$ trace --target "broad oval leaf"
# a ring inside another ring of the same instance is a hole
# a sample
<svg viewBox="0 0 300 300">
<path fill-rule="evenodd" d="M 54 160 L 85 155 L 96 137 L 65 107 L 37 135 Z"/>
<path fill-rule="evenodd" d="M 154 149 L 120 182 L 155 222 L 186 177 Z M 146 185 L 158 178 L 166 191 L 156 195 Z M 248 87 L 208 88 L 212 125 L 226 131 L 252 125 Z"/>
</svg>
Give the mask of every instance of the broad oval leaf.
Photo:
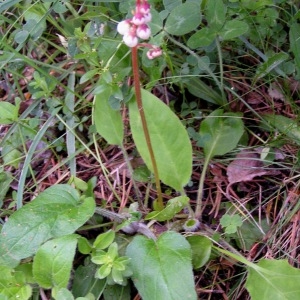
<svg viewBox="0 0 300 300">
<path fill-rule="evenodd" d="M 219 34 L 224 39 L 222 40 L 227 40 L 235 38 L 244 34 L 248 31 L 249 28 L 247 23 L 242 21 L 236 20 L 229 20 L 231 21 L 227 21 Z"/>
<path fill-rule="evenodd" d="M 216 34 L 214 31 L 207 27 L 206 27 L 199 30 L 195 33 L 188 39 L 187 44 L 190 48 L 195 49 L 201 47 L 209 46 L 214 40 L 216 38 Z"/>
<path fill-rule="evenodd" d="M 92 197 L 81 199 L 79 193 L 69 185 L 63 184 L 51 186 L 39 195 L 31 202 L 12 214 L 2 228 L 0 238 L 0 265 L 14 267 L 18 264 L 20 259 L 26 258 L 32 256 L 37 250 L 40 245 L 49 239 L 73 233 L 78 228 L 84 224 L 94 213 L 95 207 L 95 202 Z"/>
<path fill-rule="evenodd" d="M 12 104 L 8 102 L 0 102 L 0 124 L 10 124 L 17 120 L 18 118 L 18 111 L 19 107 Z"/>
<path fill-rule="evenodd" d="M 225 24 L 227 7 L 224 5 L 224 1 L 222 0 L 215 0 L 213 1 L 207 1 L 206 10 L 205 16 L 209 25 L 214 31 L 217 31 L 223 26 L 224 22 Z"/>
<path fill-rule="evenodd" d="M 155 220 L 159 221 L 163 221 L 170 220 L 188 204 L 189 198 L 185 196 L 179 196 L 168 201 L 167 205 L 163 210 L 150 212 L 145 218 L 145 220 L 155 219 Z"/>
<path fill-rule="evenodd" d="M 208 238 L 204 236 L 194 235 L 192 236 L 188 236 L 187 239 L 191 247 L 192 251 L 192 261 L 194 269 L 198 269 L 205 265 L 208 261 L 210 258 L 212 246 L 212 241 Z"/>
<path fill-rule="evenodd" d="M 175 232 L 165 232 L 155 241 L 144 236 L 136 236 L 127 248 L 126 255 L 131 258 L 130 264 L 133 272 L 132 279 L 143 300 L 183 300 L 195 300 L 197 297 L 194 286 L 194 282 L 192 268 L 192 264 L 191 249 L 189 244 L 183 236 Z"/>
<path fill-rule="evenodd" d="M 197 28 L 201 21 L 201 17 L 200 6 L 195 3 L 187 2 L 174 8 L 171 12 L 166 21 L 165 30 L 170 34 L 179 36 L 188 33 Z"/>
<path fill-rule="evenodd" d="M 93 112 L 93 117 L 96 127 L 97 132 L 110 144 L 115 145 L 122 145 L 124 131 L 122 117 L 120 111 L 114 110 L 111 108 L 108 101 L 111 95 L 111 88 L 107 85 L 108 86 L 95 96 L 95 108 Z"/>
<path fill-rule="evenodd" d="M 300 270 L 292 267 L 286 260 L 272 260 L 262 259 L 257 265 L 258 268 L 249 268 L 249 272 L 246 283 L 246 287 L 250 294 L 252 300 L 291 300 L 300 299 Z"/>
<path fill-rule="evenodd" d="M 39 248 L 34 258 L 33 265 L 33 274 L 34 278 L 39 285 L 44 288 L 49 289 L 54 287 L 61 288 L 67 287 L 70 278 L 72 266 L 76 248 L 78 235 L 73 234 L 71 235 L 65 236 L 54 239 L 48 241 Z"/>
<path fill-rule="evenodd" d="M 206 159 L 210 159 L 216 155 L 223 155 L 234 149 L 237 145 L 240 139 L 243 134 L 244 130 L 243 122 L 241 118 L 241 114 L 237 113 L 224 113 L 222 109 L 217 109 L 210 114 L 200 125 L 200 136 L 199 145 L 204 148 L 204 152 Z"/>
<path fill-rule="evenodd" d="M 177 190 L 181 190 L 188 182 L 190 178 L 192 170 L 192 149 L 190 140 L 187 132 L 181 122 L 168 106 L 146 90 L 142 90 L 142 95 L 144 110 L 147 122 L 153 149 L 157 164 L 160 179 L 166 184 Z M 130 124 L 133 138 L 139 152 L 149 169 L 153 172 L 153 168 L 143 132 L 142 124 L 138 108 L 135 101 L 131 101 L 129 104 Z"/>
</svg>

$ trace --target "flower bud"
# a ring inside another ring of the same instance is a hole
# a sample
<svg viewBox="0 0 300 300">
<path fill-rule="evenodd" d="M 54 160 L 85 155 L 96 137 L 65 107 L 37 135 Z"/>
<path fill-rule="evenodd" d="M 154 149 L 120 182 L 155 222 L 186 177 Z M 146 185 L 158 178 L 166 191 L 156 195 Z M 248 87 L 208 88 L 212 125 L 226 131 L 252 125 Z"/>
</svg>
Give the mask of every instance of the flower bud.
<svg viewBox="0 0 300 300">
<path fill-rule="evenodd" d="M 119 22 L 117 26 L 117 30 L 119 34 L 124 35 L 129 33 L 131 26 L 129 21 L 128 20 L 124 20 L 120 22 Z"/>
<path fill-rule="evenodd" d="M 132 21 L 132 23 L 138 26 L 146 23 L 145 20 L 144 14 L 137 12 L 136 12 L 133 17 L 131 21 Z"/>
<path fill-rule="evenodd" d="M 144 14 L 144 23 L 148 23 L 152 20 L 152 16 L 150 12 L 146 14 Z"/>
<path fill-rule="evenodd" d="M 125 44 L 129 47 L 133 47 L 137 46 L 138 43 L 138 39 L 136 35 L 130 32 L 128 33 L 123 36 L 123 40 Z"/>
<path fill-rule="evenodd" d="M 143 14 L 148 14 L 150 11 L 150 4 L 147 2 L 137 5 L 136 10 L 137 8 L 137 11 Z"/>
<path fill-rule="evenodd" d="M 153 48 L 149 50 L 146 54 L 148 58 L 149 59 L 151 60 L 162 55 L 162 50 L 159 48 Z"/>
<path fill-rule="evenodd" d="M 136 35 L 140 38 L 146 40 L 147 38 L 148 40 L 151 34 L 151 31 L 148 25 L 144 24 L 143 24 L 139 26 L 138 26 L 136 31 Z"/>
</svg>

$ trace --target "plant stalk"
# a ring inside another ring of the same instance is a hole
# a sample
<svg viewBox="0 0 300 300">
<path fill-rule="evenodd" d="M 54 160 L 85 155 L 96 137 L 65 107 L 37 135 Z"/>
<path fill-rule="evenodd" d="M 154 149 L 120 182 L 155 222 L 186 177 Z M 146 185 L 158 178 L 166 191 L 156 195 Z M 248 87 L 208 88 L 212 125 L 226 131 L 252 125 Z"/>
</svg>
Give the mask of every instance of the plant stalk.
<svg viewBox="0 0 300 300">
<path fill-rule="evenodd" d="M 197 196 L 197 201 L 195 213 L 195 217 L 200 221 L 201 221 L 202 211 L 202 202 L 204 186 L 204 183 L 208 167 L 210 159 L 209 157 L 206 157 L 204 163 L 200 179 L 199 184 L 199 186 Z"/>
<path fill-rule="evenodd" d="M 132 63 L 134 83 L 136 98 L 138 108 L 141 119 L 144 134 L 151 161 L 153 169 L 155 180 L 157 192 L 157 203 L 159 207 L 163 207 L 162 193 L 157 165 L 151 141 L 149 132 L 145 115 L 143 107 L 141 92 L 139 72 L 138 59 L 138 48 L 133 46 L 132 51 Z"/>
</svg>

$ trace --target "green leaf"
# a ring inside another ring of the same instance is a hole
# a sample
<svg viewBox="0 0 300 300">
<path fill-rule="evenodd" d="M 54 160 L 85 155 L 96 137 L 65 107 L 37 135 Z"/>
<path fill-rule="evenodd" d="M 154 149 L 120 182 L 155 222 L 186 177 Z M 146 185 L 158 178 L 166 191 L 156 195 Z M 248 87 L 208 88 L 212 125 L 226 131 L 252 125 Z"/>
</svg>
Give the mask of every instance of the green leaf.
<svg viewBox="0 0 300 300">
<path fill-rule="evenodd" d="M 242 21 L 236 20 L 230 20 L 228 21 L 227 21 L 222 29 L 219 33 L 219 34 L 223 39 L 224 40 L 229 40 L 235 38 L 244 34 L 248 31 L 249 28 L 247 23 Z"/>
<path fill-rule="evenodd" d="M 14 5 L 22 1 L 20 0 L 2 0 L 0 3 L 0 13 L 4 12 L 3 11 L 8 9 Z"/>
<path fill-rule="evenodd" d="M 81 199 L 79 193 L 69 185 L 62 184 L 60 185 L 55 185 L 47 189 L 39 195 L 31 202 L 27 204 L 11 215 L 7 222 L 3 226 L 0 237 L 0 265 L 15 267 L 21 259 L 29 257 L 36 253 L 37 249 L 41 244 L 50 239 L 73 233 L 78 228 L 84 224 L 94 213 L 95 207 L 95 203 L 93 198 L 89 198 Z"/>
<path fill-rule="evenodd" d="M 188 241 L 191 247 L 192 251 L 192 261 L 194 269 L 198 269 L 205 265 L 208 261 L 210 259 L 212 244 L 211 240 L 204 236 L 194 235 L 195 236 L 191 236 L 187 237 L 187 241 Z"/>
<path fill-rule="evenodd" d="M 84 83 L 92 78 L 97 74 L 99 73 L 99 71 L 97 68 L 95 69 L 90 70 L 83 75 L 80 79 L 79 83 L 81 84 Z"/>
<path fill-rule="evenodd" d="M 300 25 L 299 23 L 295 23 L 290 26 L 289 36 L 290 48 L 294 55 L 294 58 L 297 71 L 298 78 L 299 80 L 300 72 Z"/>
<path fill-rule="evenodd" d="M 188 33 L 197 28 L 201 21 L 200 6 L 195 3 L 189 2 L 180 5 L 174 8 L 171 12 L 166 21 L 165 30 L 170 34 L 179 36 Z"/>
<path fill-rule="evenodd" d="M 284 260 L 272 260 L 262 259 L 256 266 L 260 268 L 249 268 L 249 272 L 246 283 L 246 287 L 250 294 L 252 300 L 262 300 L 266 299 L 279 300 L 291 300 L 300 299 L 300 270 L 293 267 L 289 265 L 288 261 Z"/>
<path fill-rule="evenodd" d="M 16 43 L 21 44 L 25 42 L 29 36 L 30 35 L 28 31 L 24 30 L 19 31 L 15 36 L 14 39 Z"/>
<path fill-rule="evenodd" d="M 96 240 L 94 241 L 93 246 L 94 247 L 98 250 L 103 249 L 105 249 L 111 245 L 115 238 L 115 232 L 112 230 L 108 230 L 108 231 L 97 236 Z"/>
<path fill-rule="evenodd" d="M 160 178 L 163 182 L 177 190 L 181 190 L 188 182 L 190 178 L 192 169 L 192 149 L 190 140 L 187 132 L 180 121 L 167 105 L 146 90 L 142 90 L 142 94 L 143 104 L 151 140 L 153 149 L 157 164 Z M 129 112 L 131 131 L 136 145 L 139 152 L 149 169 L 153 172 L 152 164 L 150 158 L 143 131 L 139 111 L 135 101 L 129 102 Z"/>
<path fill-rule="evenodd" d="M 187 82 L 184 82 L 185 87 L 186 86 L 190 93 L 197 97 L 198 97 L 207 101 L 214 104 L 222 105 L 226 104 L 226 100 L 223 99 L 221 95 L 208 85 L 198 78 L 193 76 L 194 77 L 190 78 Z"/>
<path fill-rule="evenodd" d="M 111 89 L 109 85 L 105 89 L 95 96 L 95 108 L 93 113 L 93 117 L 96 127 L 97 132 L 110 144 L 115 145 L 121 145 L 123 140 L 124 131 L 122 117 L 119 111 L 113 110 L 109 105 L 108 100 L 111 95 Z"/>
<path fill-rule="evenodd" d="M 187 44 L 190 48 L 195 49 L 201 47 L 209 46 L 214 40 L 216 38 L 216 34 L 214 31 L 207 27 L 206 27 L 199 30 L 195 33 L 188 39 Z"/>
<path fill-rule="evenodd" d="M 165 232 L 155 241 L 142 236 L 136 236 L 127 248 L 126 255 L 131 258 L 130 265 L 132 269 L 133 273 L 132 279 L 140 295 L 143 300 L 179 300 L 198 299 L 195 291 L 191 260 L 191 252 L 190 245 L 183 236 L 175 232 Z"/>
<path fill-rule="evenodd" d="M 299 126 L 297 121 L 286 117 L 281 115 L 265 114 L 267 115 L 263 115 L 263 119 L 266 121 L 270 124 L 272 128 L 276 128 L 278 131 L 287 136 L 294 142 L 300 145 L 300 126 Z"/>
<path fill-rule="evenodd" d="M 12 104 L 8 102 L 0 102 L 0 124 L 11 124 L 16 121 L 18 120 L 18 111 L 19 107 Z"/>
<path fill-rule="evenodd" d="M 34 258 L 33 265 L 33 275 L 37 283 L 42 287 L 48 289 L 55 287 L 62 288 L 67 287 L 69 280 L 76 248 L 78 236 L 74 234 L 65 236 L 54 239 L 48 241 L 39 248 Z"/>
<path fill-rule="evenodd" d="M 223 109 L 217 109 L 210 114 L 200 125 L 200 138 L 199 143 L 201 147 L 203 147 L 206 158 L 209 159 L 216 155 L 223 155 L 229 152 L 234 149 L 237 145 L 244 131 L 243 123 L 241 119 L 241 114 L 237 113 L 223 113 Z"/>
<path fill-rule="evenodd" d="M 222 27 L 225 22 L 226 18 L 226 15 L 227 7 L 224 5 L 223 0 L 216 0 L 212 1 L 207 1 L 207 3 L 205 15 L 208 23 L 210 27 L 217 31 Z"/>
<path fill-rule="evenodd" d="M 74 298 L 72 294 L 69 290 L 65 288 L 61 288 L 61 290 L 60 288 L 54 296 L 52 293 L 53 298 L 57 300 L 74 300 Z"/>
<path fill-rule="evenodd" d="M 257 80 L 265 76 L 271 72 L 273 70 L 278 67 L 278 66 L 289 58 L 289 55 L 286 53 L 276 53 L 278 54 L 274 54 L 273 56 L 269 58 L 257 68 L 256 73 L 255 80 Z"/>
<path fill-rule="evenodd" d="M 159 221 L 163 221 L 170 220 L 188 204 L 189 198 L 185 196 L 179 196 L 168 201 L 167 205 L 163 210 L 150 212 L 145 218 L 145 220 L 155 219 L 155 220 Z"/>
<path fill-rule="evenodd" d="M 81 236 L 82 237 L 78 238 L 78 251 L 83 254 L 88 254 L 92 251 L 93 247 L 92 246 L 89 242 L 85 237 Z"/>
<path fill-rule="evenodd" d="M 5 172 L 0 172 L 0 192 L 1 190 L 0 197 L 0 208 L 2 207 L 3 203 L 3 199 L 5 198 L 6 194 L 10 188 L 10 185 L 13 180 L 13 178 L 10 172 L 3 171 Z"/>
<path fill-rule="evenodd" d="M 0 296 L 1 296 L 5 297 L 0 299 L 7 299 L 11 300 L 15 299 L 26 300 L 30 298 L 32 293 L 32 288 L 28 285 L 26 283 L 26 276 L 22 273 L 24 272 L 16 271 L 4 266 L 0 266 L 1 273 L 0 280 Z"/>
<path fill-rule="evenodd" d="M 99 299 L 104 289 L 106 284 L 106 280 L 100 280 L 96 278 L 95 279 L 95 274 L 97 267 L 94 263 L 90 262 L 90 258 L 87 258 L 84 265 L 80 265 L 76 270 L 74 275 L 74 279 L 72 287 L 72 292 L 75 298 L 76 297 L 85 296 L 89 293 L 91 293 L 96 296 L 97 299 Z"/>
<path fill-rule="evenodd" d="M 123 286 L 115 284 L 113 285 L 107 285 L 104 291 L 104 299 L 107 300 L 115 300 L 117 299 L 128 300 L 132 299 L 130 294 L 131 288 L 130 290 L 130 285 Z"/>
<path fill-rule="evenodd" d="M 239 227 L 243 224 L 242 219 L 239 215 L 235 214 L 236 215 L 232 215 L 224 214 L 220 220 L 220 224 L 225 228 L 225 233 L 227 234 L 231 234 L 236 232 L 238 227 Z"/>
</svg>

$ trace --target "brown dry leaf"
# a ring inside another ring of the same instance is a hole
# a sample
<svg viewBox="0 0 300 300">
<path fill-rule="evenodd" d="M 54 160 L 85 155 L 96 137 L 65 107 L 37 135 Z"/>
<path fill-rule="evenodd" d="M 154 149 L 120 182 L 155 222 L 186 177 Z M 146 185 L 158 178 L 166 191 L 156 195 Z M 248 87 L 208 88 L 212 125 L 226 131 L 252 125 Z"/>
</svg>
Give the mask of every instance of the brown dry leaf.
<svg viewBox="0 0 300 300">
<path fill-rule="evenodd" d="M 259 153 L 254 152 L 250 152 L 247 150 L 242 150 L 238 155 L 237 153 L 236 159 L 229 164 L 227 168 L 227 174 L 228 180 L 230 184 L 241 182 L 251 181 L 254 177 L 273 174 L 271 175 L 277 174 L 277 171 L 271 170 L 265 168 L 263 163 L 260 159 Z"/>
</svg>

